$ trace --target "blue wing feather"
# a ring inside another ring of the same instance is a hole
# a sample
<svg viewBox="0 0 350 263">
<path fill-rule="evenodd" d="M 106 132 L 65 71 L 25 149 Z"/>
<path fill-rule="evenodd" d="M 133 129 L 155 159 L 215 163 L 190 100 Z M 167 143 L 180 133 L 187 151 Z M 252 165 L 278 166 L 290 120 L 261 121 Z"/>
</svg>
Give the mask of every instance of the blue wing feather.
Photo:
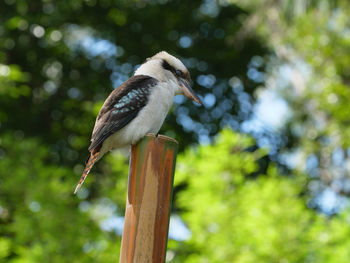
<svg viewBox="0 0 350 263">
<path fill-rule="evenodd" d="M 104 103 L 97 117 L 91 140 L 91 144 L 88 151 L 91 151 L 102 144 L 104 140 L 106 140 L 111 135 L 124 127 L 137 116 L 139 112 L 147 103 L 151 88 L 157 84 L 157 80 L 149 76 L 139 75 L 132 77 L 117 88 L 111 93 Z"/>
</svg>

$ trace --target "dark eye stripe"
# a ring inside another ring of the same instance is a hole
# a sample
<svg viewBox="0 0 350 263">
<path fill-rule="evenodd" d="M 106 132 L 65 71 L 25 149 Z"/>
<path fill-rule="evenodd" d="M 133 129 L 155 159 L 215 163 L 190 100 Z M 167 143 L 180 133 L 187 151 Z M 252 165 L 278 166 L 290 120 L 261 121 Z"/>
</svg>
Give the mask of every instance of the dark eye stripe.
<svg viewBox="0 0 350 263">
<path fill-rule="evenodd" d="M 162 67 L 167 70 L 171 71 L 176 77 L 182 77 L 183 79 L 184 75 L 183 72 L 181 70 L 177 70 L 166 61 L 163 58 L 162 63 Z"/>
<path fill-rule="evenodd" d="M 170 71 L 174 73 L 175 72 L 175 68 L 168 63 L 168 62 L 163 59 L 162 62 L 162 67 L 165 69 Z"/>
</svg>

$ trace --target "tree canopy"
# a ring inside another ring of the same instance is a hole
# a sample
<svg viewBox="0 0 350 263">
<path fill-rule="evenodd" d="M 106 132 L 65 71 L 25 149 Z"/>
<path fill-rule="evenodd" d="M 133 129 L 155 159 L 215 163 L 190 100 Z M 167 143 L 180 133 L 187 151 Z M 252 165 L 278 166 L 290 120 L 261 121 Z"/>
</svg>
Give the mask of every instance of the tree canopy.
<svg viewBox="0 0 350 263">
<path fill-rule="evenodd" d="M 160 132 L 178 139 L 180 146 L 175 177 L 173 220 L 178 220 L 186 231 L 176 237 L 170 235 L 166 262 L 350 262 L 350 253 L 348 196 L 349 192 L 349 132 L 348 121 L 350 42 L 348 17 L 350 6 L 347 1 L 269 1 L 153 0 L 145 1 L 99 0 L 50 1 L 3 0 L 0 4 L 0 262 L 116 262 L 119 256 L 122 224 L 127 187 L 128 159 L 118 153 L 108 154 L 95 166 L 77 197 L 72 193 L 82 171 L 95 118 L 104 100 L 110 92 L 129 77 L 144 60 L 162 49 L 181 58 L 190 71 L 194 90 L 203 98 L 204 108 L 178 96 Z M 179 222 L 171 232 L 180 232 Z"/>
</svg>

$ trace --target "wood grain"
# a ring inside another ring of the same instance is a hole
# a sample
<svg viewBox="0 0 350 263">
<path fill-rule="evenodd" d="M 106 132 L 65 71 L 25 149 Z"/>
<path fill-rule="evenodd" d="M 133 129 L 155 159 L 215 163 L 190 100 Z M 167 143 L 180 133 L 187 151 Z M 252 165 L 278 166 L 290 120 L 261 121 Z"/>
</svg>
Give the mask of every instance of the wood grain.
<svg viewBox="0 0 350 263">
<path fill-rule="evenodd" d="M 119 263 L 160 263 L 165 262 L 165 258 L 171 207 L 173 181 L 177 149 L 177 143 L 174 139 L 160 135 L 156 137 L 153 135 L 148 135 L 138 143 L 132 146 L 130 161 L 129 177 L 124 226 L 120 257 Z"/>
</svg>

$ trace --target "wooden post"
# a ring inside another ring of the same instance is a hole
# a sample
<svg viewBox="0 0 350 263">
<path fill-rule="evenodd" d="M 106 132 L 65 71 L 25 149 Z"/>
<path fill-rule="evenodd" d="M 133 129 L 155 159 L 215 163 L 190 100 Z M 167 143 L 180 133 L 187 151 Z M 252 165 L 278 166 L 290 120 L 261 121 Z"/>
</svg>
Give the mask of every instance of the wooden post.
<svg viewBox="0 0 350 263">
<path fill-rule="evenodd" d="M 130 161 L 129 177 L 124 226 L 119 263 L 160 263 L 165 262 L 165 258 L 167 242 L 172 195 L 173 182 L 177 149 L 177 141 L 166 136 L 160 135 L 156 137 L 149 134 L 135 145 L 132 146 Z"/>
</svg>

